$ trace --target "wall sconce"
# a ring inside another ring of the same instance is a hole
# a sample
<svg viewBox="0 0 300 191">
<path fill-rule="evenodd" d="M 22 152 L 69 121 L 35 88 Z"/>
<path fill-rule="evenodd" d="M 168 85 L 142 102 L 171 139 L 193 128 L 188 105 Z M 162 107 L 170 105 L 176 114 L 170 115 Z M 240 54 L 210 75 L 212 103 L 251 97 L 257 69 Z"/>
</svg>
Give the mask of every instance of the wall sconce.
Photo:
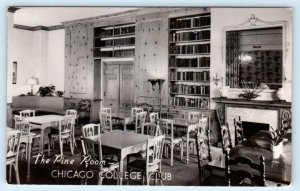
<svg viewBox="0 0 300 191">
<path fill-rule="evenodd" d="M 161 91 L 162 86 L 165 81 L 165 79 L 148 79 L 148 82 L 150 82 L 152 86 L 152 90 L 155 91 L 156 89 L 156 83 L 158 83 L 158 87 L 159 89 L 157 90 Z"/>
<path fill-rule="evenodd" d="M 31 90 L 30 95 L 33 95 L 33 86 L 35 85 L 39 85 L 39 83 L 38 78 L 31 76 L 33 77 L 29 78 L 26 82 L 26 85 L 30 85 L 31 86 Z"/>
<path fill-rule="evenodd" d="M 218 74 L 217 72 L 215 78 L 214 76 L 212 80 L 213 80 L 216 86 L 218 86 L 219 81 L 220 82 L 223 83 L 223 77 L 219 78 L 218 79 Z"/>
</svg>

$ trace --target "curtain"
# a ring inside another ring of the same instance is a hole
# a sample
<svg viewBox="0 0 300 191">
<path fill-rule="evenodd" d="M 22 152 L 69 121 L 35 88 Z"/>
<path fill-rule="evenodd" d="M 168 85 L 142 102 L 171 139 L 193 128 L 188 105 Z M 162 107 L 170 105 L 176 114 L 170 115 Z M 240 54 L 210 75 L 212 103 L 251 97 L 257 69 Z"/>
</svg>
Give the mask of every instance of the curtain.
<svg viewBox="0 0 300 191">
<path fill-rule="evenodd" d="M 239 32 L 235 32 L 234 31 L 230 32 L 227 32 L 226 35 L 226 85 L 231 87 L 232 88 L 239 88 L 239 42 Z"/>
</svg>

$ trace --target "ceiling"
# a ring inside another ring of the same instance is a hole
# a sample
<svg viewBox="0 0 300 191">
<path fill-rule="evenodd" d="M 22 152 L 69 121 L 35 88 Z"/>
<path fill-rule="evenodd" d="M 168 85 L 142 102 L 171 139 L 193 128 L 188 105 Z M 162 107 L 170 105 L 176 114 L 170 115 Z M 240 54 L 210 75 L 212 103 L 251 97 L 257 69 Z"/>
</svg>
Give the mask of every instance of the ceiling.
<svg viewBox="0 0 300 191">
<path fill-rule="evenodd" d="M 126 7 L 17 7 L 21 8 L 15 12 L 14 17 L 14 24 L 23 25 L 32 27 L 37 26 L 50 26 L 61 25 L 61 22 L 74 20 L 105 15 L 123 12 L 140 8 L 136 7 L 130 7 L 132 8 Z"/>
</svg>

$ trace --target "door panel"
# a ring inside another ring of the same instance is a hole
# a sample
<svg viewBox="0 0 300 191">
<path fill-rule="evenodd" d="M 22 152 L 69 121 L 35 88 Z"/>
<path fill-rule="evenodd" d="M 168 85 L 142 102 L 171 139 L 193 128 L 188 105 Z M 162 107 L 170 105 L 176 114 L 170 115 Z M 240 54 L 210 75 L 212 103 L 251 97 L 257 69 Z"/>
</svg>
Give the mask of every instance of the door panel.
<svg viewBox="0 0 300 191">
<path fill-rule="evenodd" d="M 119 65 L 113 64 L 104 64 L 104 95 L 103 93 L 104 99 L 104 107 L 108 107 L 112 109 L 112 116 L 119 116 L 119 80 L 120 82 L 119 76 L 120 78 L 119 71 Z"/>
<path fill-rule="evenodd" d="M 125 64 L 127 65 L 120 65 L 120 117 L 126 117 L 130 116 L 131 110 L 131 109 L 134 105 L 134 80 L 133 65 L 129 65 Z"/>
</svg>

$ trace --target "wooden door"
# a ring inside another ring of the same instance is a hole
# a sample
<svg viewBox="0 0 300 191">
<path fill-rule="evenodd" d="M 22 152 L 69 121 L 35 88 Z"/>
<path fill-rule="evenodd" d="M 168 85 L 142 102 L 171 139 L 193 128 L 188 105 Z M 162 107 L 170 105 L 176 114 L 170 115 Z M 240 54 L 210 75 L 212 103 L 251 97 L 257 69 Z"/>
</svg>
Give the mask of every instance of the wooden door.
<svg viewBox="0 0 300 191">
<path fill-rule="evenodd" d="M 134 92 L 133 65 L 131 64 L 124 64 L 120 65 L 120 112 L 119 117 L 126 117 L 130 116 L 131 112 L 131 109 L 134 105 Z"/>
<path fill-rule="evenodd" d="M 126 117 L 130 116 L 131 109 L 134 105 L 134 82 L 133 65 L 129 62 L 124 63 L 112 62 L 104 64 L 104 79 L 103 106 L 108 107 L 112 109 L 112 116 L 122 117 Z"/>
<path fill-rule="evenodd" d="M 112 116 L 119 116 L 119 99 L 120 95 L 119 90 L 120 92 L 119 84 L 120 80 L 119 69 L 119 65 L 115 64 L 104 64 L 104 89 L 103 96 L 104 100 L 103 105 L 104 107 L 108 107 L 112 109 Z"/>
</svg>

